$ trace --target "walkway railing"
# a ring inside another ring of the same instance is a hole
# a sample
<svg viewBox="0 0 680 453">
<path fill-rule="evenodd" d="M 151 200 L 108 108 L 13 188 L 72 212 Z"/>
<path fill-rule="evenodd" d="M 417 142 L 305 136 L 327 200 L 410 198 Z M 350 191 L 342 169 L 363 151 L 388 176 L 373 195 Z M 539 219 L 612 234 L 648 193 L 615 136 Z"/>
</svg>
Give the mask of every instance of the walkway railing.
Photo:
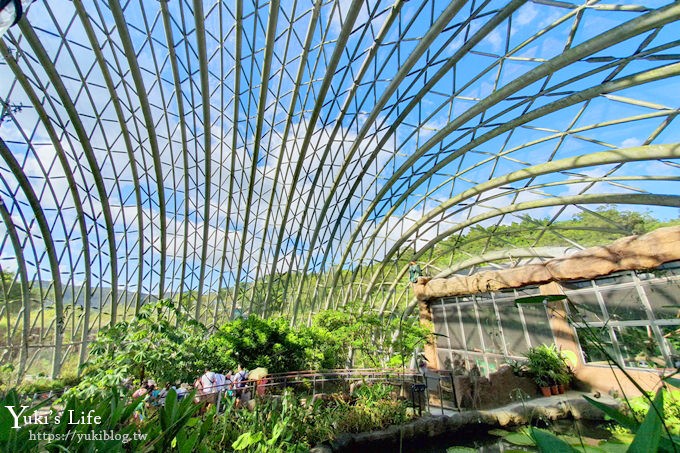
<svg viewBox="0 0 680 453">
<path fill-rule="evenodd" d="M 356 368 L 354 369 L 308 370 L 269 374 L 263 379 L 242 381 L 243 389 L 247 389 L 254 395 L 280 394 L 287 388 L 308 393 L 313 400 L 320 394 L 343 392 L 350 395 L 359 385 L 369 383 L 383 383 L 399 388 L 400 395 L 409 399 L 414 407 L 421 409 L 426 406 L 428 412 L 440 410 L 442 415 L 448 410 L 461 410 L 457 403 L 452 372 L 445 370 L 428 370 L 424 373 L 415 369 L 396 369 Z M 67 389 L 61 389 L 56 391 L 42 392 L 22 396 L 35 401 L 59 397 Z M 215 388 L 216 392 L 210 392 L 208 388 L 206 393 L 219 393 L 221 397 L 227 388 Z"/>
<path fill-rule="evenodd" d="M 401 396 L 410 399 L 413 405 L 422 410 L 423 406 L 427 407 L 428 412 L 439 409 L 442 415 L 448 410 L 459 410 L 455 393 L 453 376 L 451 372 L 444 370 L 427 370 L 424 374 L 420 370 L 410 369 L 389 369 L 362 368 L 358 369 L 310 370 L 270 374 L 263 379 L 242 381 L 242 388 L 250 391 L 252 395 L 281 394 L 285 388 L 289 388 L 308 393 L 313 400 L 320 394 L 341 392 L 351 394 L 359 385 L 369 383 L 384 383 L 399 388 Z"/>
</svg>

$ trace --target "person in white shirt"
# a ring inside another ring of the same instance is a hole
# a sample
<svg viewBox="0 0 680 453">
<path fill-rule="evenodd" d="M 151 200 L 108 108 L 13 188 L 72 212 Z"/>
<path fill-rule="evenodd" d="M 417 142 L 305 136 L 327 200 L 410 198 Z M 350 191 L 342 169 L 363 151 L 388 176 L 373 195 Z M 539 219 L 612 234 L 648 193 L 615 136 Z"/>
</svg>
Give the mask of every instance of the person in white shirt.
<svg viewBox="0 0 680 453">
<path fill-rule="evenodd" d="M 217 386 L 217 379 L 215 373 L 206 368 L 204 373 L 199 379 L 200 387 L 199 391 L 200 395 L 200 400 L 208 404 L 213 404 L 216 402 L 218 393 Z"/>
</svg>

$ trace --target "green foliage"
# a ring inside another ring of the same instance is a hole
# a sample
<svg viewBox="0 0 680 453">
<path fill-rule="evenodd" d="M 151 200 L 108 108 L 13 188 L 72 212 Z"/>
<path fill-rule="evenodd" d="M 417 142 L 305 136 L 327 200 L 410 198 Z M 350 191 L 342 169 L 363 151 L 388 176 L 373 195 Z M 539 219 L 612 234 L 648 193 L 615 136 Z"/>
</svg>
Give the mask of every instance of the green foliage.
<svg viewBox="0 0 680 453">
<path fill-rule="evenodd" d="M 31 439 L 29 430 L 24 428 L 20 429 L 14 429 L 14 420 L 10 412 L 5 408 L 8 406 L 15 408 L 15 412 L 19 414 L 23 401 L 20 400 L 18 392 L 14 389 L 10 389 L 6 394 L 0 396 L 0 451 L 7 452 L 17 452 L 17 453 L 34 451 L 38 451 L 38 441 Z M 22 416 L 30 417 L 38 410 L 45 406 L 48 402 L 42 402 L 44 403 L 31 405 L 22 413 Z"/>
<path fill-rule="evenodd" d="M 229 446 L 235 451 L 254 452 L 300 452 L 309 451 L 309 445 L 317 439 L 308 438 L 309 433 L 303 430 L 313 424 L 310 415 L 320 410 L 320 406 L 309 408 L 304 408 L 291 392 L 287 390 L 281 398 L 276 400 L 262 401 L 252 412 L 246 411 L 236 412 L 232 406 L 225 412 L 225 416 L 217 423 L 223 423 L 225 427 L 229 424 L 234 424 L 231 436 L 220 440 L 222 445 L 214 446 L 215 450 L 219 450 Z M 232 441 L 233 435 L 239 435 L 236 439 Z"/>
<path fill-rule="evenodd" d="M 0 274 L 0 303 L 3 307 L 7 301 L 9 305 L 11 313 L 17 312 L 21 305 L 22 295 L 22 291 L 20 282 L 14 273 L 2 271 Z"/>
<path fill-rule="evenodd" d="M 337 421 L 336 426 L 340 432 L 358 433 L 378 429 L 383 429 L 390 425 L 397 425 L 405 423 L 408 419 L 406 403 L 394 397 L 394 388 L 388 385 L 377 383 L 377 384 L 361 386 L 355 393 L 356 399 L 352 405 L 345 404 L 340 407 L 341 416 Z"/>
<path fill-rule="evenodd" d="M 330 310 L 322 311 L 315 316 L 313 320 L 314 325 L 331 333 L 340 351 L 345 353 L 343 357 L 348 365 L 363 367 L 393 367 L 404 366 L 410 359 L 416 347 L 426 342 L 431 335 L 429 331 L 418 324 L 417 320 L 403 321 L 397 318 L 387 318 L 376 313 L 363 311 L 356 301 L 338 310 Z"/>
<path fill-rule="evenodd" d="M 95 391 L 119 385 L 121 381 L 129 376 L 134 376 L 141 381 L 148 377 L 152 377 L 161 382 L 192 381 L 204 360 L 203 346 L 208 334 L 205 326 L 191 319 L 185 313 L 179 311 L 170 301 L 161 301 L 144 305 L 137 316 L 130 322 L 119 322 L 112 327 L 101 330 L 90 348 L 90 359 L 86 369 L 85 377 L 79 388 L 89 394 Z"/>
<path fill-rule="evenodd" d="M 207 341 L 205 349 L 209 351 L 215 351 L 211 356 L 210 367 L 220 370 L 234 369 L 239 362 L 248 368 L 265 367 L 271 373 L 331 367 L 337 363 L 338 344 L 327 330 L 302 327 L 293 329 L 284 318 L 265 319 L 253 315 L 226 323 L 213 335 Z"/>
<path fill-rule="evenodd" d="M 79 378 L 74 375 L 65 375 L 58 379 L 53 380 L 47 377 L 40 377 L 28 379 L 25 379 L 17 389 L 17 391 L 21 394 L 31 395 L 37 393 L 45 393 L 51 391 L 58 391 L 78 384 Z"/>
<path fill-rule="evenodd" d="M 194 417 L 200 408 L 190 396 L 177 403 L 175 390 L 170 391 L 166 399 L 166 405 L 155 412 L 145 422 L 135 422 L 134 414 L 140 400 L 128 400 L 114 391 L 105 396 L 98 395 L 93 398 L 83 398 L 73 395 L 65 400 L 62 406 L 53 408 L 45 415 L 47 424 L 23 424 L 23 418 L 44 409 L 46 403 L 30 406 L 22 413 L 19 422 L 19 429 L 13 429 L 14 420 L 5 406 L 13 406 L 19 412 L 21 403 L 15 390 L 11 390 L 0 401 L 2 409 L 0 413 L 0 451 L 25 452 L 42 451 L 57 452 L 62 451 L 81 452 L 121 451 L 176 452 L 210 451 L 200 445 L 212 429 L 213 413 L 209 414 L 202 420 Z M 80 420 L 81 415 L 90 415 L 92 422 Z"/>
<path fill-rule="evenodd" d="M 570 371 L 565 358 L 557 349 L 555 345 L 540 345 L 529 349 L 525 354 L 527 358 L 526 367 L 527 371 L 538 385 L 542 387 L 557 384 L 564 384 L 568 383 L 571 377 Z"/>
<path fill-rule="evenodd" d="M 635 434 L 629 445 L 621 444 L 621 440 L 615 437 L 610 441 L 603 441 L 598 447 L 607 451 L 650 452 L 660 451 L 676 452 L 680 447 L 680 439 L 676 436 L 669 437 L 664 427 L 672 426 L 673 424 L 666 416 L 664 409 L 664 389 L 658 389 L 653 401 L 653 407 L 649 408 L 644 415 L 644 420 L 639 422 L 618 410 L 586 397 L 589 402 L 600 409 L 622 426 L 626 427 Z M 531 437 L 541 452 L 569 452 L 578 451 L 568 444 L 568 439 L 553 435 L 545 431 L 531 428 Z"/>
<path fill-rule="evenodd" d="M 680 390 L 666 391 L 667 394 L 663 401 L 663 412 L 666 424 L 671 434 L 678 436 L 680 435 Z M 651 405 L 648 397 L 642 396 L 628 400 L 628 407 L 624 414 L 626 414 L 633 420 L 643 420 L 648 413 Z M 632 422 L 630 428 L 625 430 L 630 432 L 636 425 Z M 654 396 L 650 394 L 649 397 Z M 619 428 L 617 431 L 621 431 Z"/>
</svg>

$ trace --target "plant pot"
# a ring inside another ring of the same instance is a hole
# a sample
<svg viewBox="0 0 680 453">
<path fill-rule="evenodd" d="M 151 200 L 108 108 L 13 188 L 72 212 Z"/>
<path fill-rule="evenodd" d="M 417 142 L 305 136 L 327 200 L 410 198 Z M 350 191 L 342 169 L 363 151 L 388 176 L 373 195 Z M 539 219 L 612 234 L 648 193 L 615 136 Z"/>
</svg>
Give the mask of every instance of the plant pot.
<svg viewBox="0 0 680 453">
<path fill-rule="evenodd" d="M 558 390 L 559 394 L 564 394 L 565 392 L 565 388 L 564 384 L 558 384 Z"/>
<path fill-rule="evenodd" d="M 551 396 L 551 388 L 549 387 L 540 387 L 540 388 L 542 395 L 546 397 Z"/>
<path fill-rule="evenodd" d="M 553 395 L 557 395 L 559 394 L 559 390 L 557 385 L 552 385 L 550 388 L 551 394 Z"/>
</svg>

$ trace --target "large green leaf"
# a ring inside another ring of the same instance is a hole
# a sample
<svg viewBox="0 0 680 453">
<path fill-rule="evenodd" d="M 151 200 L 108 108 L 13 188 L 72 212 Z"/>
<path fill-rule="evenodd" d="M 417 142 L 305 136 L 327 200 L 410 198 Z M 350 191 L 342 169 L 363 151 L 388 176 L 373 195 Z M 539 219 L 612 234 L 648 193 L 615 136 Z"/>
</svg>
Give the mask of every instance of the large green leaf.
<svg viewBox="0 0 680 453">
<path fill-rule="evenodd" d="M 511 433 L 504 437 L 505 441 L 506 441 L 514 445 L 523 446 L 535 446 L 536 444 L 534 440 L 530 434 L 525 431 L 521 431 L 517 432 Z"/>
<path fill-rule="evenodd" d="M 238 437 L 236 441 L 232 444 L 232 448 L 237 451 L 245 450 L 252 445 L 259 443 L 263 437 L 263 433 L 261 432 L 254 434 L 250 432 L 245 432 Z"/>
<path fill-rule="evenodd" d="M 653 406 L 651 406 L 642 424 L 637 431 L 634 439 L 628 450 L 629 452 L 638 453 L 657 452 L 661 436 L 663 423 L 663 388 L 660 388 L 657 392 L 653 402 Z"/>
<path fill-rule="evenodd" d="M 548 431 L 532 428 L 531 431 L 531 435 L 540 451 L 542 452 L 559 453 L 574 453 L 575 449 L 566 442 Z"/>
<path fill-rule="evenodd" d="M 629 443 L 623 443 L 609 440 L 609 441 L 602 442 L 599 446 L 602 450 L 608 453 L 625 453 L 630 445 Z"/>
<path fill-rule="evenodd" d="M 667 377 L 663 379 L 665 382 L 675 387 L 680 388 L 680 380 L 679 378 Z"/>
<path fill-rule="evenodd" d="M 621 426 L 634 432 L 636 432 L 639 426 L 638 422 L 632 418 L 627 416 L 620 411 L 616 409 L 606 405 L 587 396 L 583 396 L 589 403 L 603 411 L 607 415 L 620 424 Z"/>
</svg>

